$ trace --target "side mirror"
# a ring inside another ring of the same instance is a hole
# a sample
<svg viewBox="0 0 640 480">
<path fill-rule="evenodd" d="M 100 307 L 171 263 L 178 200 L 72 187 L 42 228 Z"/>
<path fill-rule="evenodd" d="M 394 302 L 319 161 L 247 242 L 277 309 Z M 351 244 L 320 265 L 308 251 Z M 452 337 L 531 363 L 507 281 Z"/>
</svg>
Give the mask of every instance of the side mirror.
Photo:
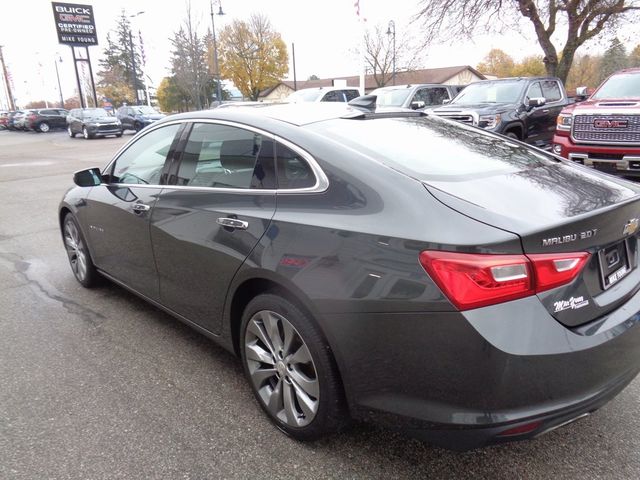
<svg viewBox="0 0 640 480">
<path fill-rule="evenodd" d="M 538 97 L 534 98 L 530 98 L 528 104 L 528 106 L 533 108 L 538 107 L 540 107 L 546 104 L 546 99 L 543 97 Z"/>
<path fill-rule="evenodd" d="M 75 172 L 73 178 L 74 183 L 78 186 L 83 187 L 91 187 L 100 185 L 102 182 L 102 178 L 101 173 L 99 168 L 95 167 Z"/>
<path fill-rule="evenodd" d="M 412 101 L 410 105 L 411 109 L 415 109 L 414 110 L 425 108 L 425 104 L 426 105 L 424 101 Z"/>
<path fill-rule="evenodd" d="M 450 103 L 451 101 L 451 99 L 443 99 L 443 100 L 442 104 L 445 105 Z"/>
<path fill-rule="evenodd" d="M 576 87 L 576 96 L 583 97 L 587 97 L 588 95 L 587 88 L 586 86 Z"/>
</svg>

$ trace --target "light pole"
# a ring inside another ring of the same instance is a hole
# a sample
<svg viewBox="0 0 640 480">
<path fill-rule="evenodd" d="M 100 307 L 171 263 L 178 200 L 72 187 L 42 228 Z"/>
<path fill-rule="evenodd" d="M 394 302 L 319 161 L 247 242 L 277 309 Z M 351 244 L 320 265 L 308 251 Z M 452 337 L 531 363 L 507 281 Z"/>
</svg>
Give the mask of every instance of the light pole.
<svg viewBox="0 0 640 480">
<path fill-rule="evenodd" d="M 214 64 L 216 83 L 216 100 L 220 103 L 222 100 L 222 92 L 220 80 L 220 76 L 218 60 L 217 43 L 215 28 L 214 17 L 213 0 L 210 0 L 211 16 L 212 28 L 213 44 Z M 224 15 L 221 5 L 221 1 L 219 0 L 219 10 L 217 15 Z"/>
<path fill-rule="evenodd" d="M 135 53 L 132 35 L 131 25 L 129 25 L 129 40 L 130 44 L 131 56 L 133 75 L 133 86 L 135 98 L 135 104 L 139 106 L 139 98 L 137 86 L 137 75 L 135 59 Z M 140 11 L 135 14 L 127 16 L 130 18 L 133 18 L 145 13 L 144 11 Z"/>
<path fill-rule="evenodd" d="M 59 94 L 60 96 L 60 108 L 64 108 L 64 99 L 63 94 L 61 88 L 61 84 L 59 75 L 58 62 L 62 63 L 62 58 L 57 52 L 54 58 L 54 62 L 57 80 Z"/>
<path fill-rule="evenodd" d="M 392 63 L 393 63 L 392 84 L 395 85 L 396 83 L 396 28 L 394 20 L 390 20 L 388 24 L 388 29 L 386 33 L 388 35 L 392 35 L 393 46 L 393 50 Z"/>
</svg>

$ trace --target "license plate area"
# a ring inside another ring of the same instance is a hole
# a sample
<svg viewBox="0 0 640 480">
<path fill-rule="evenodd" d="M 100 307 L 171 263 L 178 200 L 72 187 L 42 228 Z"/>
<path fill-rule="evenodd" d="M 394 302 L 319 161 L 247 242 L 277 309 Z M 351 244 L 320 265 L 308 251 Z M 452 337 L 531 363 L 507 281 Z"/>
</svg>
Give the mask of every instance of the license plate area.
<svg viewBox="0 0 640 480">
<path fill-rule="evenodd" d="M 593 164 L 594 168 L 600 171 L 606 172 L 609 173 L 615 173 L 617 170 L 617 166 L 616 162 L 600 162 L 594 161 Z"/>
<path fill-rule="evenodd" d="M 609 288 L 626 276 L 631 271 L 629 246 L 627 239 L 616 244 L 601 250 L 598 252 L 602 285 L 605 290 Z"/>
</svg>

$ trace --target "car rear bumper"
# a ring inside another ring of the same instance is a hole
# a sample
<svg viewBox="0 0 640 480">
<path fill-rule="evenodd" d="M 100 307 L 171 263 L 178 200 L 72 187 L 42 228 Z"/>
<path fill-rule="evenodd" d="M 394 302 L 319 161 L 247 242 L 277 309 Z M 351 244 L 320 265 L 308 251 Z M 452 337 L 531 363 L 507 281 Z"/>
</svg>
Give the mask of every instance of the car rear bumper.
<svg viewBox="0 0 640 480">
<path fill-rule="evenodd" d="M 581 164 L 610 173 L 627 176 L 640 176 L 640 146 L 636 147 L 630 146 L 608 146 L 598 145 L 576 144 L 572 141 L 570 137 L 556 134 L 553 139 L 553 146 L 561 151 L 553 150 L 563 157 Z"/>
<path fill-rule="evenodd" d="M 357 419 L 374 421 L 451 449 L 464 450 L 502 442 L 530 438 L 598 409 L 627 385 L 637 375 L 640 364 L 640 292 L 623 306 L 606 317 L 579 329 L 568 329 L 551 317 L 536 296 L 462 313 L 326 315 L 325 330 L 339 364 L 352 414 Z M 519 434 L 501 436 L 505 431 L 524 426 L 529 427 Z"/>
</svg>

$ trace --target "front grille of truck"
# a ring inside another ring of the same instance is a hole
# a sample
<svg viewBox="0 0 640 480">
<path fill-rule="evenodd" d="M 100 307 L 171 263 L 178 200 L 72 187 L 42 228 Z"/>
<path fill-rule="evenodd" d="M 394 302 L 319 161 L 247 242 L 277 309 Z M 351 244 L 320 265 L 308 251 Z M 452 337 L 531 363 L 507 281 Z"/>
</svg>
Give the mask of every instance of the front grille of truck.
<svg viewBox="0 0 640 480">
<path fill-rule="evenodd" d="M 451 120 L 457 121 L 464 124 L 473 125 L 473 118 L 471 115 L 459 114 L 438 114 L 438 116 Z"/>
<path fill-rule="evenodd" d="M 640 144 L 640 115 L 576 115 L 573 120 L 572 131 L 572 137 L 575 142 L 580 143 L 595 143 L 606 144 L 610 143 L 619 144 Z"/>
</svg>

